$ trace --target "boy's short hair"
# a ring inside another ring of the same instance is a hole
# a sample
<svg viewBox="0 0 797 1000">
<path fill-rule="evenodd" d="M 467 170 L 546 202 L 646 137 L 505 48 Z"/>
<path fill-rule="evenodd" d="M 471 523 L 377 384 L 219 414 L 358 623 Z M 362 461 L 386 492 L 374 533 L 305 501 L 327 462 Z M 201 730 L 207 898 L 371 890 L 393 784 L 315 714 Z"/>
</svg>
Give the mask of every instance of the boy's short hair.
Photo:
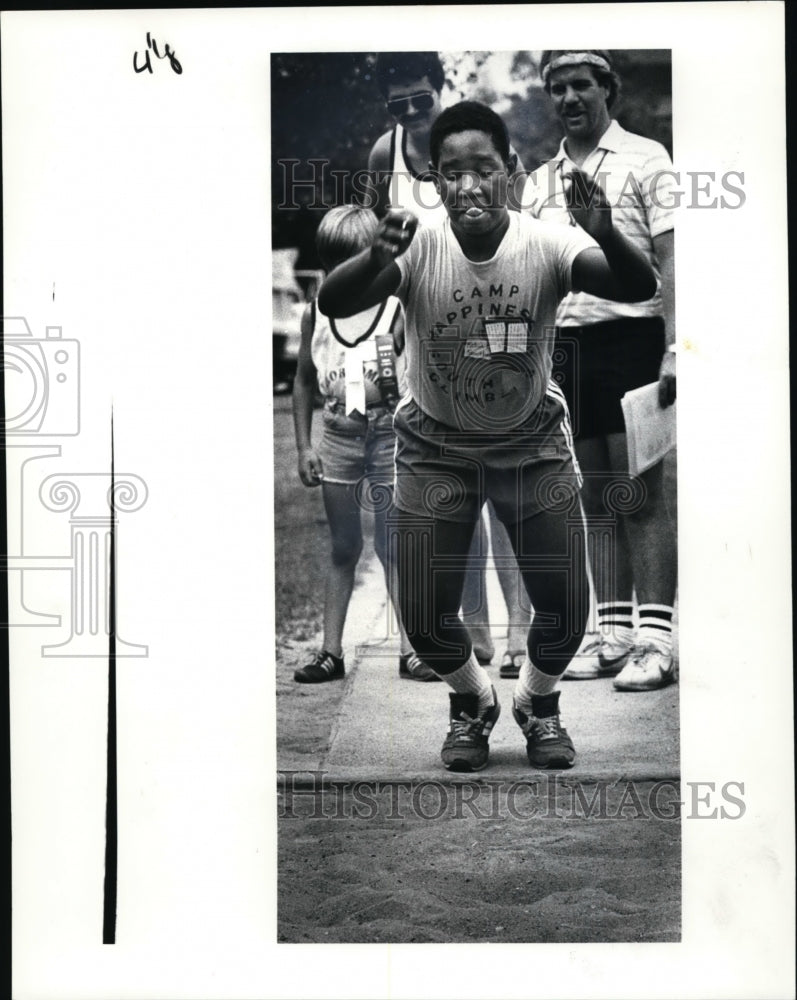
<svg viewBox="0 0 797 1000">
<path fill-rule="evenodd" d="M 317 251 L 324 270 L 330 271 L 336 266 L 370 245 L 378 227 L 378 218 L 372 210 L 356 205 L 348 205 L 331 209 L 323 216 L 317 230 L 315 240 Z"/>
<path fill-rule="evenodd" d="M 439 161 L 440 149 L 445 138 L 452 134 L 473 130 L 484 132 L 490 136 L 496 149 L 505 164 L 510 158 L 510 145 L 507 130 L 502 118 L 486 105 L 475 101 L 463 101 L 442 111 L 433 124 L 430 136 L 430 152 L 432 164 L 436 167 Z"/>
<path fill-rule="evenodd" d="M 375 73 L 378 87 L 383 97 L 387 99 L 389 86 L 393 84 L 401 84 L 427 77 L 435 92 L 441 93 L 445 79 L 442 63 L 437 52 L 389 52 L 377 54 Z"/>
<path fill-rule="evenodd" d="M 544 81 L 544 89 L 550 95 L 551 86 L 550 77 L 550 64 L 556 61 L 558 57 L 582 52 L 589 56 L 597 57 L 593 61 L 584 62 L 591 70 L 599 85 L 608 87 L 607 108 L 611 108 L 619 96 L 621 87 L 620 78 L 614 70 L 611 53 L 607 50 L 545 50 L 542 55 L 540 63 L 540 72 Z"/>
</svg>

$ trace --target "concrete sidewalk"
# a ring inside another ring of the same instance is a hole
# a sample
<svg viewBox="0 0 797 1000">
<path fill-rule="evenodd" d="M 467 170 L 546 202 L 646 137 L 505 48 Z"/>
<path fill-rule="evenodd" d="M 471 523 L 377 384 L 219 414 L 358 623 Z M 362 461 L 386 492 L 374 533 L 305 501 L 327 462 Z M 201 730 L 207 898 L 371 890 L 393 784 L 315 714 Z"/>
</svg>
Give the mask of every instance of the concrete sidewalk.
<svg viewBox="0 0 797 1000">
<path fill-rule="evenodd" d="M 381 780 L 527 780 L 540 773 L 527 765 L 523 735 L 511 716 L 513 680 L 498 678 L 500 658 L 504 645 L 500 636 L 495 636 L 496 656 L 489 670 L 503 711 L 490 739 L 490 761 L 486 769 L 473 776 L 447 773 L 440 761 L 440 749 L 448 726 L 448 686 L 443 683 L 421 683 L 398 678 L 398 642 L 389 636 L 383 578 L 373 559 L 353 597 L 347 622 L 348 676 L 329 753 L 317 763 L 328 781 Z M 574 783 L 629 779 L 640 780 L 679 779 L 679 701 L 677 684 L 658 692 L 618 693 L 609 678 L 594 681 L 562 682 L 560 707 L 563 722 L 574 741 L 578 755 L 575 767 L 561 775 Z M 498 588 L 488 586 L 488 600 L 496 602 Z"/>
</svg>

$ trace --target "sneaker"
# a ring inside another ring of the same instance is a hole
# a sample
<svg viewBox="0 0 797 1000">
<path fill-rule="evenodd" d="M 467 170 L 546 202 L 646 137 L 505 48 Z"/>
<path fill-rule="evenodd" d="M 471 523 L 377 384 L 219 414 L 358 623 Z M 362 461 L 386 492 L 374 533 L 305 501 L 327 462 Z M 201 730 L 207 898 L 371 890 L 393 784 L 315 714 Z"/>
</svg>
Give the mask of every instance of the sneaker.
<svg viewBox="0 0 797 1000">
<path fill-rule="evenodd" d="M 621 672 L 634 648 L 614 641 L 601 635 L 599 635 L 581 648 L 571 662 L 562 676 L 563 680 L 587 680 L 615 676 Z"/>
<path fill-rule="evenodd" d="M 429 682 L 440 681 L 441 679 L 430 667 L 413 652 L 400 656 L 399 663 L 399 676 L 403 678 L 408 679 L 425 682 Z"/>
<path fill-rule="evenodd" d="M 345 671 L 343 658 L 322 650 L 314 658 L 311 662 L 294 673 L 294 681 L 301 683 L 321 683 L 340 679 L 344 677 Z"/>
<path fill-rule="evenodd" d="M 644 644 L 635 648 L 630 660 L 614 681 L 614 688 L 623 691 L 645 691 L 663 688 L 675 682 L 676 678 L 674 658 L 671 652 L 667 652 L 653 645 Z"/>
<path fill-rule="evenodd" d="M 499 671 L 499 676 L 503 678 L 518 678 L 520 673 L 521 668 L 525 660 L 526 654 L 525 650 L 518 651 L 513 653 L 507 650 L 503 655 L 502 662 Z"/>
<path fill-rule="evenodd" d="M 472 693 L 450 693 L 450 725 L 441 752 L 441 758 L 444 765 L 448 770 L 459 772 L 468 772 L 482 770 L 487 764 L 489 752 L 488 739 L 491 731 L 500 714 L 500 707 L 494 687 L 492 687 L 493 704 L 479 715 L 478 696 Z"/>
<path fill-rule="evenodd" d="M 534 767 L 541 768 L 560 769 L 572 767 L 575 760 L 575 752 L 573 742 L 561 722 L 558 707 L 559 691 L 550 695 L 534 696 L 532 702 L 532 710 L 544 713 L 543 715 L 528 715 L 513 703 L 513 716 L 526 738 L 528 761 Z"/>
</svg>

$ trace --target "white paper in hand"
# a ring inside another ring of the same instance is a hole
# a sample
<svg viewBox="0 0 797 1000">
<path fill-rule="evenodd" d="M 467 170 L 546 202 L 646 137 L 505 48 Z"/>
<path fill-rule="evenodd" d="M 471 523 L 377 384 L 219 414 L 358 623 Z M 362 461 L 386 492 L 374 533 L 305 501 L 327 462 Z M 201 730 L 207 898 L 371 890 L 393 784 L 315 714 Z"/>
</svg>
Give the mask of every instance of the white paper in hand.
<svg viewBox="0 0 797 1000">
<path fill-rule="evenodd" d="M 661 409 L 658 400 L 658 381 L 648 385 L 626 392 L 621 401 L 626 427 L 628 451 L 629 473 L 634 476 L 638 475 L 654 465 L 664 457 L 676 444 L 676 405 Z"/>
</svg>

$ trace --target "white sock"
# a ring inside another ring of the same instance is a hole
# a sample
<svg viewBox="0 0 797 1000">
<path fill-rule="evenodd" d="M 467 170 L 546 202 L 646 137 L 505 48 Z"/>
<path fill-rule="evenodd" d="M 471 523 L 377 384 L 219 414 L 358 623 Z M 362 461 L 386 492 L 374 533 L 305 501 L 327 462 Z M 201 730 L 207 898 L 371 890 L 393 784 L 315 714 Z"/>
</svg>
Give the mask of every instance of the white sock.
<svg viewBox="0 0 797 1000">
<path fill-rule="evenodd" d="M 469 660 L 461 667 L 451 673 L 445 674 L 437 674 L 457 693 L 473 693 L 478 695 L 479 714 L 493 705 L 493 698 L 492 685 L 487 671 L 478 664 L 475 654 L 471 653 Z"/>
<path fill-rule="evenodd" d="M 653 604 L 640 604 L 639 609 L 639 622 L 638 641 L 639 645 L 651 645 L 665 653 L 672 653 L 672 620 L 673 610 L 672 606 Z"/>
<path fill-rule="evenodd" d="M 559 680 L 565 668 L 557 675 L 546 674 L 533 665 L 527 654 L 514 689 L 514 700 L 518 707 L 527 714 L 531 714 L 532 702 L 532 696 L 546 695 L 552 693 L 557 689 Z"/>
<path fill-rule="evenodd" d="M 600 632 L 605 639 L 630 648 L 634 644 L 633 603 L 617 602 L 599 603 L 597 607 Z"/>
</svg>

